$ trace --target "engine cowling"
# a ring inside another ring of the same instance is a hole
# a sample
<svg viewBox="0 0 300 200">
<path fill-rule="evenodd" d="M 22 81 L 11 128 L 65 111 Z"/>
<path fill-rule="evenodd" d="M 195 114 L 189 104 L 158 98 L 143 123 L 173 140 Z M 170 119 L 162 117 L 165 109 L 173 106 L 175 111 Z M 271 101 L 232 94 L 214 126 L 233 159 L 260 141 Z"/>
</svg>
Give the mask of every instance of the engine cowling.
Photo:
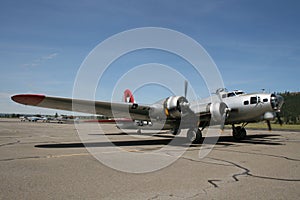
<svg viewBox="0 0 300 200">
<path fill-rule="evenodd" d="M 176 118 L 176 119 L 181 118 L 182 114 L 182 110 L 183 111 L 189 106 L 188 102 L 186 98 L 182 96 L 170 96 L 165 100 L 163 105 L 164 107 L 164 111 L 167 117 Z"/>
<path fill-rule="evenodd" d="M 217 103 L 212 103 L 208 104 L 208 110 L 210 111 L 212 120 L 217 123 L 224 123 L 225 118 L 228 112 L 228 108 L 226 104 L 223 102 L 215 102 Z"/>
</svg>

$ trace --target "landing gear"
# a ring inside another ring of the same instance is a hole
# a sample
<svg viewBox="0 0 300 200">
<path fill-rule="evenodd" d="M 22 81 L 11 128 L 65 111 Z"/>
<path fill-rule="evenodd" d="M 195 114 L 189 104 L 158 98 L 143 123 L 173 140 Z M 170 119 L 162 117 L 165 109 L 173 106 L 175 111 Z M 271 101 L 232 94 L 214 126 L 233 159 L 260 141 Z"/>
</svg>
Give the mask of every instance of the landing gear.
<svg viewBox="0 0 300 200">
<path fill-rule="evenodd" d="M 143 133 L 142 132 L 141 129 L 138 129 L 137 131 L 137 135 L 138 133 L 139 135 Z"/>
<path fill-rule="evenodd" d="M 176 135 L 180 134 L 181 130 L 177 128 L 172 129 L 170 130 L 171 134 Z"/>
<path fill-rule="evenodd" d="M 246 125 L 234 127 L 236 126 L 232 125 L 232 134 L 234 139 L 240 141 L 238 140 L 242 140 L 246 138 L 247 133 L 245 128 L 244 128 Z"/>
<path fill-rule="evenodd" d="M 202 134 L 201 130 L 200 130 L 197 128 L 192 128 L 188 130 L 187 135 L 188 140 L 193 143 L 199 143 L 202 139 Z"/>
</svg>

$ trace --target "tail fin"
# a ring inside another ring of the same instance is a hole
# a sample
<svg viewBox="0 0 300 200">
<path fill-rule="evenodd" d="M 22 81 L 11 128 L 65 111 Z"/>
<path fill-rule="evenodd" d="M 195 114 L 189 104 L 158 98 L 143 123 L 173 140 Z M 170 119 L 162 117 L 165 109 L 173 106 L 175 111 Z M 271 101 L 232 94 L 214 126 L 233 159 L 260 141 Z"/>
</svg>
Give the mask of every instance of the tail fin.
<svg viewBox="0 0 300 200">
<path fill-rule="evenodd" d="M 135 103 L 134 98 L 131 91 L 128 89 L 127 88 L 124 92 L 124 102 L 129 103 L 134 103 L 134 101 Z"/>
</svg>

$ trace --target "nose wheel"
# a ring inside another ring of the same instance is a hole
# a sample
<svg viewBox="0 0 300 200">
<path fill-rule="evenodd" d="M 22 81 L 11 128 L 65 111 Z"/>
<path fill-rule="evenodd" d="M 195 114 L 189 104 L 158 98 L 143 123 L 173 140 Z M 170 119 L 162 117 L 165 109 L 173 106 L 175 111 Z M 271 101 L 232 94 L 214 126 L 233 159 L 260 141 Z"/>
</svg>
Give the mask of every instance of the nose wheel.
<svg viewBox="0 0 300 200">
<path fill-rule="evenodd" d="M 238 140 L 242 140 L 246 138 L 247 133 L 245 128 L 243 127 L 245 126 L 240 126 L 234 127 L 236 126 L 232 125 L 232 134 L 234 139 L 240 141 Z"/>
<path fill-rule="evenodd" d="M 200 130 L 197 128 L 191 128 L 193 129 L 189 129 L 187 133 L 187 138 L 190 142 L 195 143 L 200 143 L 200 142 L 202 139 L 202 134 L 201 130 Z"/>
</svg>

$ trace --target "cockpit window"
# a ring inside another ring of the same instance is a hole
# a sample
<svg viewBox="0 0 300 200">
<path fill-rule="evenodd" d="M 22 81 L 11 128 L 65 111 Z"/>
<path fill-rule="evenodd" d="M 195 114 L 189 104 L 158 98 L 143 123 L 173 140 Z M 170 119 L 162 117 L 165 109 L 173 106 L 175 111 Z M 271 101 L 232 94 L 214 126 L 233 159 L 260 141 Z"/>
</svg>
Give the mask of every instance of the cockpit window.
<svg viewBox="0 0 300 200">
<path fill-rule="evenodd" d="M 246 93 L 242 92 L 244 91 L 238 90 L 234 90 L 236 91 L 229 92 L 225 94 L 222 94 L 222 98 L 231 97 L 238 96 Z"/>
<path fill-rule="evenodd" d="M 231 92 L 232 93 L 228 93 L 227 96 L 227 97 L 231 97 L 235 96 L 235 93 Z"/>
<path fill-rule="evenodd" d="M 237 91 L 236 94 L 236 95 L 240 95 L 245 93 L 241 91 Z"/>
</svg>

